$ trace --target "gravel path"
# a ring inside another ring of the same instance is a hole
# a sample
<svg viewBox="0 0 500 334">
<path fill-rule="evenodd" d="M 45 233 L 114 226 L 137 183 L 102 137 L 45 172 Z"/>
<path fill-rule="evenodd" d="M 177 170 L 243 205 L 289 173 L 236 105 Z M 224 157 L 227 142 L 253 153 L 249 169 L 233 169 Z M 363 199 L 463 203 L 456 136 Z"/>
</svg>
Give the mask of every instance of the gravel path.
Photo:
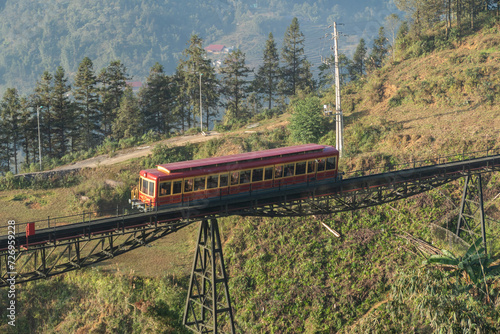
<svg viewBox="0 0 500 334">
<path fill-rule="evenodd" d="M 221 134 L 214 131 L 211 131 L 207 136 L 199 135 L 181 136 L 172 138 L 133 148 L 126 149 L 119 151 L 112 157 L 107 154 L 98 156 L 67 165 L 57 167 L 50 171 L 71 170 L 85 168 L 94 168 L 99 166 L 112 165 L 135 158 L 138 158 L 146 156 L 152 152 L 153 147 L 159 144 L 166 144 L 170 146 L 180 146 L 189 143 L 195 143 L 204 142 L 217 137 Z M 44 172 L 50 172 L 49 170 Z"/>
</svg>

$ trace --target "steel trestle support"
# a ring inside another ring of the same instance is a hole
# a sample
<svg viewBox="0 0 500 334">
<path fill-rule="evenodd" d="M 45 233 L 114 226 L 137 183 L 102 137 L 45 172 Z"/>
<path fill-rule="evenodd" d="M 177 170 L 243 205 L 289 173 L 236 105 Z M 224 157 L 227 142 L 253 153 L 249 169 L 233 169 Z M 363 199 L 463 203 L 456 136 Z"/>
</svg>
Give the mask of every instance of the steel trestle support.
<svg viewBox="0 0 500 334">
<path fill-rule="evenodd" d="M 195 333 L 235 333 L 234 322 L 229 293 L 227 277 L 223 258 L 221 241 L 219 231 L 217 219 L 211 219 L 201 221 L 193 264 L 184 314 L 183 319 L 183 324 Z"/>
<path fill-rule="evenodd" d="M 481 174 L 468 174 L 466 177 L 460 207 L 456 230 L 456 235 L 460 237 L 461 231 L 465 231 L 471 234 L 475 234 L 475 230 L 480 226 L 481 230 L 481 236 L 483 241 L 483 245 L 486 254 L 487 250 L 486 233 L 485 218 L 482 187 L 482 178 Z"/>
</svg>

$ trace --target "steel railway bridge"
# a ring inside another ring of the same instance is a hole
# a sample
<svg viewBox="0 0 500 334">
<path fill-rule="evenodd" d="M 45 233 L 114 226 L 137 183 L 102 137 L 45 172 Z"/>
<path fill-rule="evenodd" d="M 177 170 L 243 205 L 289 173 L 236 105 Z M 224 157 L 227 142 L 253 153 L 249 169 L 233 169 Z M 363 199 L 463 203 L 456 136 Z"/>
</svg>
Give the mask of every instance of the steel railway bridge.
<svg viewBox="0 0 500 334">
<path fill-rule="evenodd" d="M 45 278 L 91 265 L 114 257 L 154 241 L 195 222 L 201 222 L 183 319 L 183 324 L 196 333 L 211 333 L 234 332 L 233 315 L 228 288 L 217 219 L 233 215 L 270 217 L 299 216 L 336 213 L 374 206 L 406 198 L 435 188 L 460 178 L 466 178 L 456 229 L 457 236 L 464 230 L 480 229 L 486 247 L 485 220 L 482 191 L 482 174 L 500 170 L 500 149 L 478 157 L 439 158 L 435 161 L 415 162 L 354 173 L 347 177 L 320 184 L 314 182 L 283 188 L 279 191 L 261 194 L 255 193 L 239 198 L 200 201 L 181 208 L 151 211 L 146 213 L 118 214 L 93 220 L 91 215 L 78 215 L 79 221 L 73 222 L 74 216 L 62 217 L 2 227 L 2 234 L 10 229 L 15 230 L 15 243 L 6 235 L 0 235 L 0 287 L 10 286 L 11 276 L 18 283 Z M 15 273 L 10 269 L 15 259 Z M 29 229 L 36 229 L 36 234 L 28 233 Z"/>
</svg>

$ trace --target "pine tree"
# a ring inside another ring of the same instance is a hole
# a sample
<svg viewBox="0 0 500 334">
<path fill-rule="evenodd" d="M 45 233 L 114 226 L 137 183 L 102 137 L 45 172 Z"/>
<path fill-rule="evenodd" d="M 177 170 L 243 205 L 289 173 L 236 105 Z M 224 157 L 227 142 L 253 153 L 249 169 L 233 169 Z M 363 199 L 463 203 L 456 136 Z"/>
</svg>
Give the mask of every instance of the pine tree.
<svg viewBox="0 0 500 334">
<path fill-rule="evenodd" d="M 27 167 L 32 163 L 36 162 L 37 158 L 38 150 L 38 139 L 37 126 L 36 103 L 32 102 L 33 101 L 23 97 L 20 100 L 21 110 L 19 128 L 23 150 L 25 157 L 24 165 Z"/>
<path fill-rule="evenodd" d="M 54 76 L 53 97 L 54 139 L 54 149 L 56 153 L 55 155 L 60 158 L 67 153 L 69 146 L 69 141 L 74 135 L 76 125 L 75 122 L 75 112 L 74 107 L 69 98 L 69 94 L 71 91 L 71 87 L 68 83 L 68 79 L 66 78 L 64 69 L 59 65 Z"/>
<path fill-rule="evenodd" d="M 210 61 L 206 56 L 206 52 L 202 47 L 203 40 L 196 35 L 192 35 L 189 42 L 189 46 L 182 53 L 183 58 L 179 61 L 178 73 L 183 75 L 179 87 L 181 96 L 180 98 L 188 101 L 192 116 L 187 118 L 188 127 L 190 127 L 193 119 L 196 124 L 200 110 L 200 79 L 202 93 L 201 93 L 203 113 L 206 117 L 207 127 L 210 118 L 216 114 L 213 110 L 218 106 L 220 93 L 217 88 L 218 82 L 215 74 L 215 70 Z"/>
<path fill-rule="evenodd" d="M 362 77 L 364 73 L 365 69 L 365 60 L 367 51 L 366 46 L 364 39 L 360 39 L 360 41 L 354 53 L 352 62 L 349 68 L 350 79 L 353 81 L 358 79 Z"/>
<path fill-rule="evenodd" d="M 179 125 L 182 132 L 185 133 L 187 123 L 190 118 L 190 109 L 188 106 L 189 102 L 189 97 L 187 94 L 187 90 L 185 89 L 187 86 L 184 81 L 185 74 L 182 69 L 183 65 L 179 63 L 173 78 L 174 82 L 173 88 L 174 88 L 175 104 L 173 112 L 178 120 Z"/>
<path fill-rule="evenodd" d="M 285 64 L 281 70 L 282 73 L 281 90 L 284 95 L 291 96 L 295 95 L 298 89 L 303 90 L 307 88 L 313 89 L 311 80 L 312 76 L 309 72 L 311 67 L 307 65 L 304 53 L 304 44 L 305 38 L 299 27 L 298 19 L 294 17 L 290 25 L 285 32 L 282 51 L 282 59 Z"/>
<path fill-rule="evenodd" d="M 238 49 L 230 52 L 224 60 L 221 70 L 222 79 L 221 80 L 223 93 L 226 98 L 226 119 L 240 120 L 244 117 L 241 106 L 247 95 L 247 88 L 249 83 L 246 79 L 251 70 L 245 65 L 245 54 Z"/>
<path fill-rule="evenodd" d="M 102 136 L 100 129 L 101 120 L 100 118 L 99 101 L 97 85 L 97 79 L 94 72 L 92 61 L 87 57 L 85 57 L 80 64 L 76 75 L 73 90 L 77 115 L 77 124 L 80 124 L 80 133 L 78 147 L 82 149 L 87 150 L 96 146 L 101 142 Z"/>
<path fill-rule="evenodd" d="M 21 137 L 19 132 L 19 128 L 21 109 L 20 101 L 17 90 L 14 88 L 8 88 L 5 93 L 2 100 L 1 107 L 2 130 L 5 132 L 5 137 L 1 141 L 5 143 L 3 149 L 7 150 L 4 158 L 7 158 L 7 169 L 10 169 L 11 165 L 9 164 L 13 158 L 15 175 L 18 173 L 18 162 L 17 157 L 19 148 L 21 148 Z"/>
<path fill-rule="evenodd" d="M 100 72 L 98 79 L 101 84 L 99 91 L 101 98 L 102 127 L 103 134 L 105 137 L 111 134 L 111 125 L 113 122 L 115 117 L 114 112 L 120 106 L 120 102 L 127 84 L 125 83 L 129 78 L 127 74 L 127 68 L 118 60 L 114 61 L 111 61 L 109 65 Z"/>
<path fill-rule="evenodd" d="M 395 55 L 405 50 L 409 44 L 409 40 L 408 36 L 409 32 L 409 27 L 407 22 L 403 21 L 399 27 L 396 37 L 395 44 L 393 47 L 393 54 Z"/>
<path fill-rule="evenodd" d="M 374 41 L 373 47 L 367 61 L 367 68 L 372 71 L 378 68 L 382 67 L 382 63 L 388 52 L 387 43 L 387 39 L 384 31 L 384 27 L 379 27 L 378 37 Z"/>
<path fill-rule="evenodd" d="M 268 102 L 268 109 L 271 109 L 272 103 L 276 101 L 275 95 L 278 91 L 277 86 L 280 74 L 279 63 L 279 57 L 277 47 L 272 34 L 270 32 L 266 43 L 263 55 L 263 65 L 258 68 L 253 84 L 253 90 L 263 97 L 264 101 Z"/>
<path fill-rule="evenodd" d="M 302 91 L 310 92 L 314 90 L 316 86 L 311 69 L 312 65 L 307 59 L 303 63 L 303 70 L 299 72 L 299 89 L 304 90 Z"/>
<path fill-rule="evenodd" d="M 35 93 L 37 97 L 37 107 L 39 108 L 40 116 L 40 124 L 42 136 L 42 147 L 43 155 L 52 158 L 53 156 L 53 147 L 52 143 L 53 137 L 53 131 L 52 98 L 53 88 L 52 84 L 53 76 L 46 70 L 42 75 L 41 80 L 36 83 Z"/>
<path fill-rule="evenodd" d="M 214 67 L 209 63 L 209 67 L 205 69 L 205 71 L 201 78 L 202 80 L 201 85 L 202 95 L 202 106 L 205 125 L 203 126 L 204 130 L 209 128 L 210 119 L 216 117 L 218 113 L 218 109 L 220 102 L 220 91 L 219 87 L 220 83 L 216 76 Z"/>
<path fill-rule="evenodd" d="M 397 14 L 392 13 L 385 18 L 385 26 L 388 30 L 390 35 L 391 40 L 390 41 L 390 45 L 391 49 L 392 57 L 394 57 L 394 51 L 396 39 L 396 35 L 398 28 L 401 23 L 401 21 Z"/>
<path fill-rule="evenodd" d="M 146 84 L 139 93 L 144 121 L 144 131 L 152 130 L 161 134 L 168 134 L 176 125 L 176 121 L 172 112 L 173 107 L 172 106 L 175 98 L 172 94 L 170 85 L 171 86 L 173 82 L 173 78 L 167 76 L 164 72 L 163 66 L 157 62 L 150 70 L 150 74 L 146 80 Z"/>
<path fill-rule="evenodd" d="M 10 139 L 8 126 L 8 122 L 5 118 L 3 111 L 0 105 L 0 174 L 4 174 L 10 170 L 10 148 L 9 150 Z"/>
<path fill-rule="evenodd" d="M 116 117 L 112 126 L 112 134 L 114 138 L 127 138 L 139 136 L 141 133 L 141 114 L 138 100 L 134 94 L 131 87 L 128 87 L 124 92 L 118 109 L 116 109 Z"/>
</svg>

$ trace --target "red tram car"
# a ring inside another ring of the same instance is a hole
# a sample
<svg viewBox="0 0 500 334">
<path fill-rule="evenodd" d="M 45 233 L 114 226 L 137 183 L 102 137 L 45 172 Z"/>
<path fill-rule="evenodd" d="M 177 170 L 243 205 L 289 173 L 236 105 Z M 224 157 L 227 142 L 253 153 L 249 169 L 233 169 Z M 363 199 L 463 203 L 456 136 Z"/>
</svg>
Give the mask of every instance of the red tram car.
<svg viewBox="0 0 500 334">
<path fill-rule="evenodd" d="M 332 146 L 313 144 L 302 145 L 238 154 L 234 155 L 158 165 L 156 169 L 147 169 L 140 172 L 139 186 L 132 191 L 131 207 L 138 207 L 146 210 L 156 207 L 165 207 L 176 206 L 204 199 L 241 196 L 247 193 L 269 191 L 278 191 L 283 187 L 312 181 L 329 179 L 337 177 L 339 152 Z"/>
</svg>

